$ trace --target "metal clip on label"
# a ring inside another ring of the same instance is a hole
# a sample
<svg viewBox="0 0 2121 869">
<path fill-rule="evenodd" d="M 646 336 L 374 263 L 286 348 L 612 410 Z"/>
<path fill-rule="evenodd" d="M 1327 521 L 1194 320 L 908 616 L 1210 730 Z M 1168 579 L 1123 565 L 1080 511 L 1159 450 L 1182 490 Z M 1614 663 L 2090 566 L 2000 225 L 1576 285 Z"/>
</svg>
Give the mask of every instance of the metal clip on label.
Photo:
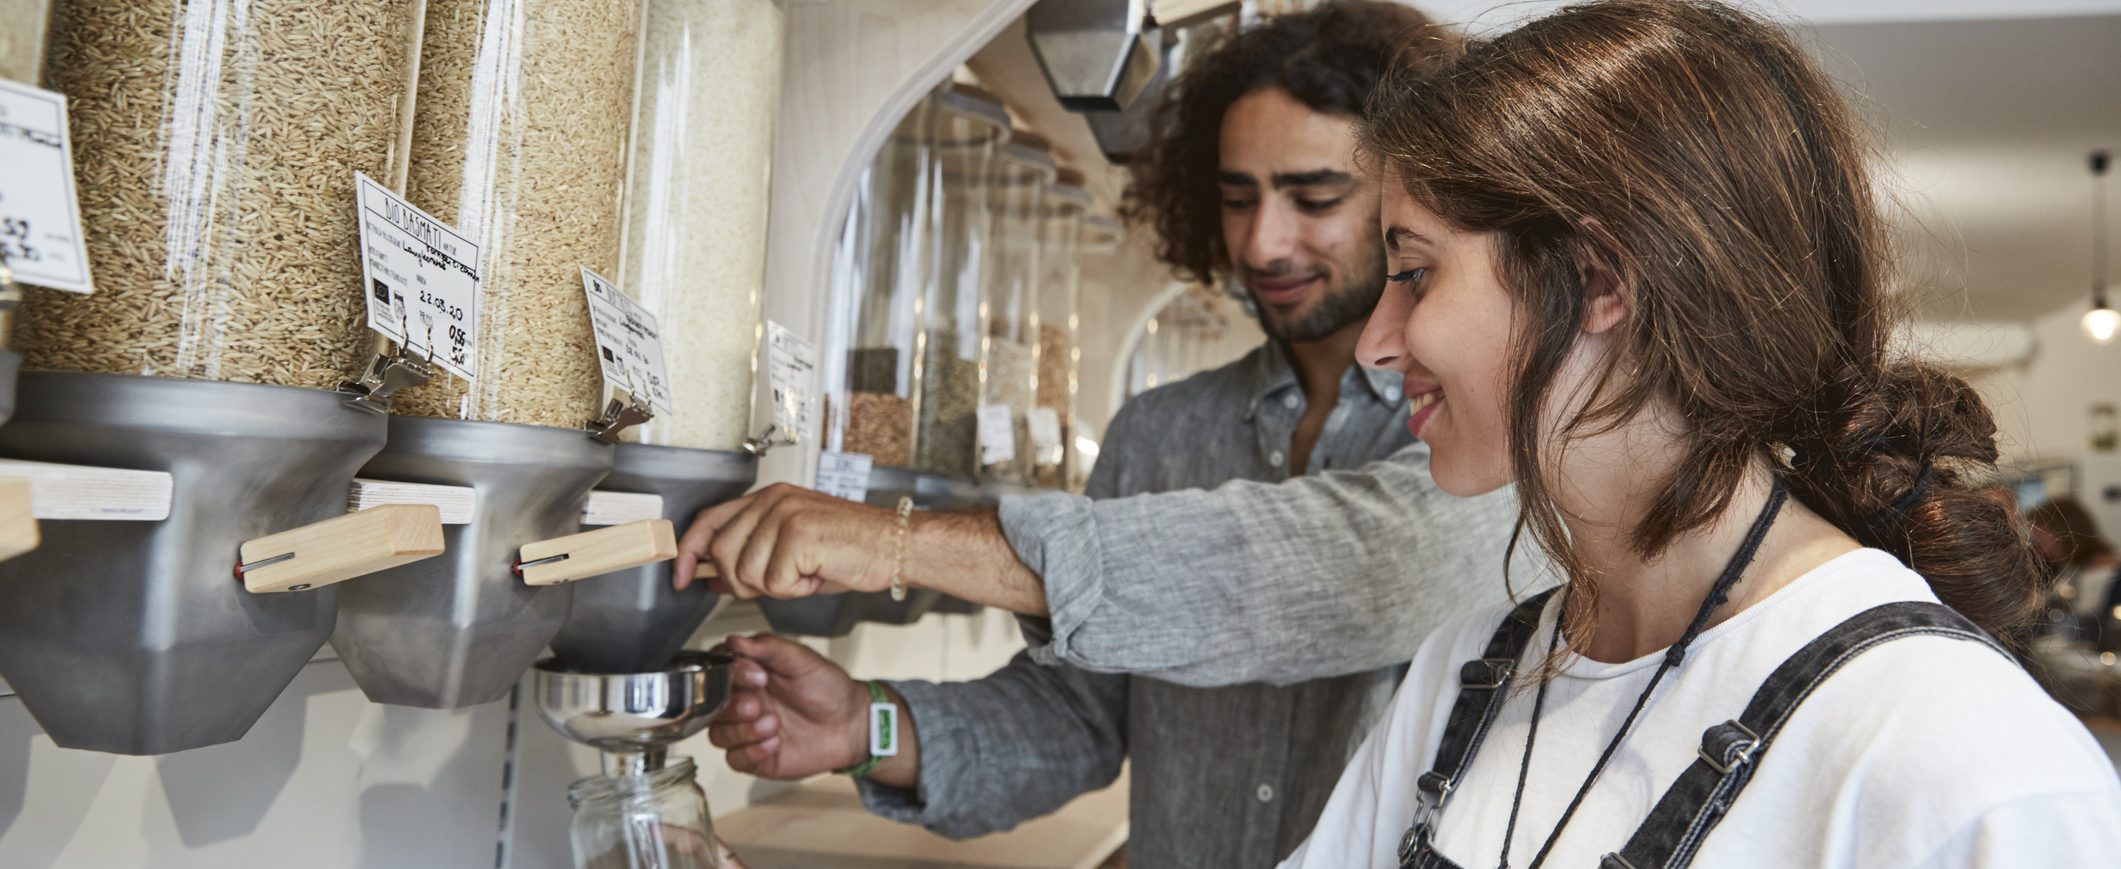
<svg viewBox="0 0 2121 869">
<path fill-rule="evenodd" d="M 429 361 L 401 347 L 394 350 L 380 350 L 372 358 L 366 369 L 358 379 L 341 385 L 341 390 L 355 394 L 357 402 L 381 410 L 388 410 L 390 397 L 397 391 L 425 384 L 433 378 L 434 372 Z"/>
<path fill-rule="evenodd" d="M 653 409 L 647 402 L 630 392 L 621 391 L 612 398 L 601 415 L 588 423 L 591 437 L 599 442 L 616 444 L 620 433 L 627 428 L 647 422 L 653 418 Z"/>
<path fill-rule="evenodd" d="M 799 443 L 799 439 L 782 431 L 777 425 L 769 425 L 763 434 L 747 439 L 742 446 L 746 452 L 756 456 L 763 456 L 773 448 L 779 446 L 792 446 Z"/>
</svg>

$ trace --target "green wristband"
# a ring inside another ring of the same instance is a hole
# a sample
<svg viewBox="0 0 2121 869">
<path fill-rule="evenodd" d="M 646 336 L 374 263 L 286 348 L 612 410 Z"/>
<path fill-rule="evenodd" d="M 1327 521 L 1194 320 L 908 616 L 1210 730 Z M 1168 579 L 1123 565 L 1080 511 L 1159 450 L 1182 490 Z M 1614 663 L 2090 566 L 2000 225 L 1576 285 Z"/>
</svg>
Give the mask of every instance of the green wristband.
<svg viewBox="0 0 2121 869">
<path fill-rule="evenodd" d="M 880 683 L 873 681 L 865 681 L 872 700 L 870 714 L 864 716 L 870 725 L 870 738 L 871 751 L 867 760 L 855 766 L 838 771 L 838 773 L 856 778 L 868 776 L 883 762 L 886 756 L 875 753 L 876 729 L 875 709 L 880 706 L 885 707 L 895 712 L 895 706 L 884 691 Z M 893 726 L 895 726 L 895 715 L 891 715 Z M 891 753 L 896 754 L 895 746 Z"/>
</svg>

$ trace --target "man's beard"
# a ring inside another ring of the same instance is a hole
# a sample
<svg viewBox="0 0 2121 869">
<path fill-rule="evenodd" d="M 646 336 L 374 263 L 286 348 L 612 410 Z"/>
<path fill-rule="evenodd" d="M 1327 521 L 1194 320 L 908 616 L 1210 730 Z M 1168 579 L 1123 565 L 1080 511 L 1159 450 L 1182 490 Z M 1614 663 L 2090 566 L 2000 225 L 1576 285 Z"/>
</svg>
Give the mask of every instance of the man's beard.
<svg viewBox="0 0 2121 869">
<path fill-rule="evenodd" d="M 1308 342 L 1321 340 L 1352 324 L 1363 322 L 1375 308 L 1383 292 L 1384 266 L 1381 244 L 1369 249 L 1368 261 L 1344 276 L 1341 285 L 1334 287 L 1303 318 L 1286 322 L 1268 306 L 1261 304 L 1255 295 L 1251 299 L 1263 330 L 1273 339 L 1284 342 Z"/>
</svg>

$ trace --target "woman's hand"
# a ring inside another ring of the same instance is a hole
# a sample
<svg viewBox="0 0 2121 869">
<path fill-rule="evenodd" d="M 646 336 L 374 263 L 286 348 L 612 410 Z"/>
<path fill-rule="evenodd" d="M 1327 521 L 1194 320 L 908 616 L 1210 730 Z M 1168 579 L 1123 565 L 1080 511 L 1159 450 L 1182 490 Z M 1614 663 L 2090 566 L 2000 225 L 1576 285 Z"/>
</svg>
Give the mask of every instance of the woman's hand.
<svg viewBox="0 0 2121 869">
<path fill-rule="evenodd" d="M 898 519 L 893 510 L 856 503 L 788 484 L 778 484 L 702 511 L 683 535 L 674 569 L 674 584 L 680 591 L 692 582 L 699 564 L 711 564 L 716 574 L 709 587 L 744 600 L 761 597 L 796 598 L 838 591 L 879 591 L 887 587 L 897 564 Z"/>
</svg>

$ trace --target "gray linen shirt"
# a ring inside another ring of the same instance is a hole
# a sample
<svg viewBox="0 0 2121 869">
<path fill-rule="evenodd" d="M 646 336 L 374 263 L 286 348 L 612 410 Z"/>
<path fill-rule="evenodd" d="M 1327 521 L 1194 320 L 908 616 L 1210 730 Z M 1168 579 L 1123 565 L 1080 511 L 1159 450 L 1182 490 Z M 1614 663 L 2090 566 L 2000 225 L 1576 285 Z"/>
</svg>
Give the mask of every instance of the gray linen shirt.
<svg viewBox="0 0 2121 869">
<path fill-rule="evenodd" d="M 1390 698 L 1415 647 L 1444 616 L 1503 598 L 1499 577 L 1512 503 L 1506 497 L 1460 500 L 1440 494 L 1427 477 L 1427 451 L 1405 433 L 1406 406 L 1395 374 L 1350 368 L 1308 464 L 1307 481 L 1337 477 L 1330 486 L 1220 484 L 1239 479 L 1268 484 L 1289 480 L 1287 452 L 1306 399 L 1278 345 L 1269 343 L 1238 362 L 1138 396 L 1114 418 L 1088 488 L 1091 499 L 1052 494 L 1004 501 L 1002 519 L 1013 547 L 1046 581 L 1055 619 L 1026 625 L 1035 649 L 989 677 L 963 684 L 893 683 L 907 703 L 922 749 L 919 793 L 860 783 L 870 810 L 960 838 L 1009 828 L 1112 781 L 1132 753 L 1130 864 L 1148 869 L 1177 866 L 1270 867 L 1306 838 L 1344 765 Z M 1157 669 L 1165 680 L 1089 670 Z M 1158 506 L 1112 514 L 1102 508 L 1153 501 Z"/>
</svg>

